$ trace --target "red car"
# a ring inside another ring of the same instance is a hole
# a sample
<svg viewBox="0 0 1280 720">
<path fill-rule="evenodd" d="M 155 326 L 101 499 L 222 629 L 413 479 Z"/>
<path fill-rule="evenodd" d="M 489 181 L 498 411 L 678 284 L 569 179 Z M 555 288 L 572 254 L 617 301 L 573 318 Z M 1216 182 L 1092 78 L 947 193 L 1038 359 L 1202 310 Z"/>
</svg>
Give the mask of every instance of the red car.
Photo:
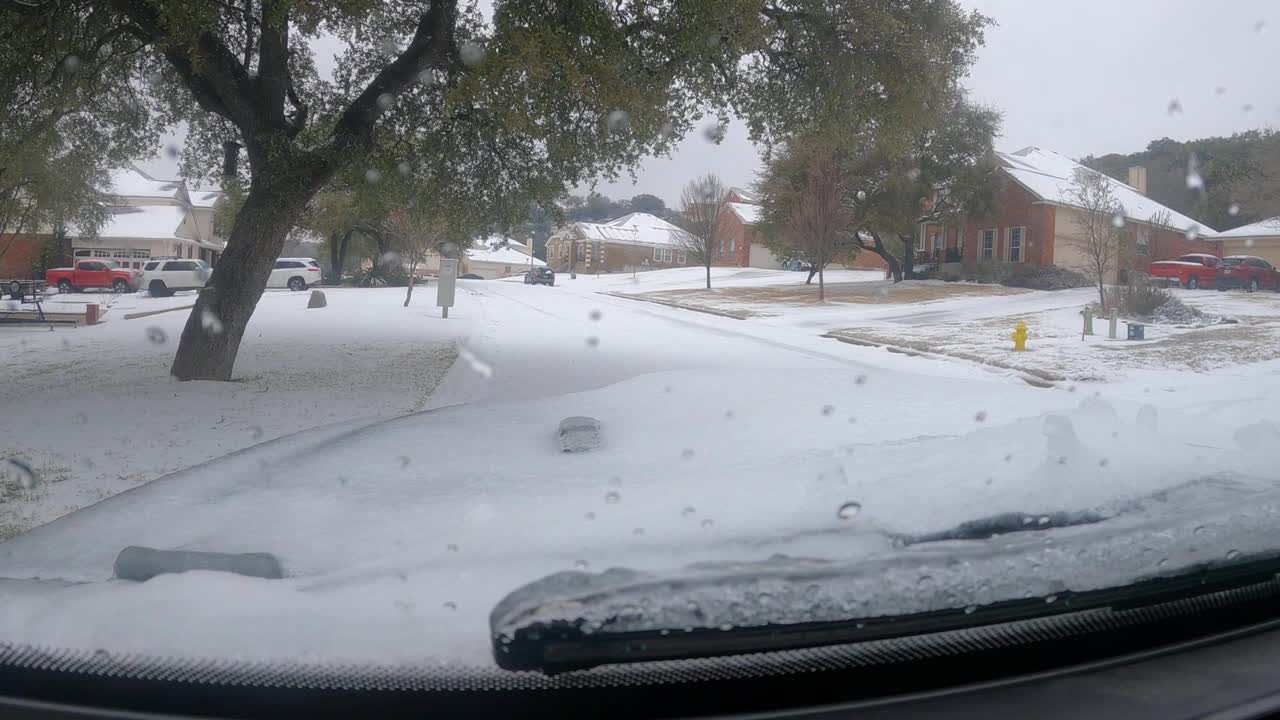
<svg viewBox="0 0 1280 720">
<path fill-rule="evenodd" d="M 68 293 L 91 288 L 109 288 L 116 292 L 130 292 L 137 291 L 142 274 L 141 270 L 122 268 L 114 261 L 85 259 L 75 261 L 73 268 L 59 268 L 51 269 L 46 272 L 46 286 L 56 286 L 60 293 Z"/>
<path fill-rule="evenodd" d="M 1217 273 L 1216 269 L 1221 259 L 1214 255 L 1194 253 L 1181 256 L 1174 260 L 1157 261 L 1150 264 L 1149 274 L 1153 277 L 1171 278 L 1187 289 L 1195 289 L 1199 287 L 1214 287 Z"/>
<path fill-rule="evenodd" d="M 1216 281 L 1219 292 L 1234 287 L 1242 287 L 1253 293 L 1262 288 L 1280 291 L 1280 273 L 1265 259 L 1254 256 L 1237 255 L 1223 258 L 1216 267 Z"/>
</svg>

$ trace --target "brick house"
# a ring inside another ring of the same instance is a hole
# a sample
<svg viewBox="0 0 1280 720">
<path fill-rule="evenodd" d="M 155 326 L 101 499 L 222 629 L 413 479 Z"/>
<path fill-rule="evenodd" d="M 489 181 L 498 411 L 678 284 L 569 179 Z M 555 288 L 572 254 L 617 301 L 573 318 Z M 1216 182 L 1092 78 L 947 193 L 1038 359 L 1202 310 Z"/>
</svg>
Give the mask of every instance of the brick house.
<svg viewBox="0 0 1280 720">
<path fill-rule="evenodd" d="M 998 212 L 991 217 L 969 217 L 957 226 L 921 225 L 917 239 L 917 263 L 938 264 L 943 273 L 972 270 L 981 263 L 1056 265 L 1087 273 L 1089 260 L 1078 244 L 1083 235 L 1084 211 L 1070 203 L 1068 194 L 1074 172 L 1084 166 L 1054 152 L 1028 147 L 1013 153 L 997 153 L 1005 181 L 999 197 Z M 1221 243 L 1212 237 L 1216 231 L 1147 197 L 1145 168 L 1131 168 L 1127 184 L 1108 177 L 1113 193 L 1124 210 L 1124 221 L 1118 258 L 1106 281 L 1114 284 L 1129 270 L 1147 272 L 1152 261 L 1174 258 L 1187 252 L 1221 254 Z M 1160 211 L 1169 212 L 1168 227 L 1155 227 L 1150 220 Z"/>
<path fill-rule="evenodd" d="M 756 233 L 761 209 L 756 196 L 749 191 L 738 187 L 731 187 L 727 197 L 725 208 L 720 219 L 721 247 L 720 255 L 715 266 L 746 267 L 770 269 L 781 269 L 782 265 Z M 861 252 L 849 263 L 833 263 L 833 267 L 842 267 L 846 269 L 869 269 L 884 270 L 888 267 L 880 257 L 870 252 Z"/>
<path fill-rule="evenodd" d="M 603 223 L 575 222 L 557 229 L 548 239 L 546 245 L 546 262 L 556 272 L 630 272 L 634 269 L 641 270 L 688 266 L 691 262 L 686 252 L 679 247 L 678 238 L 684 232 L 669 222 L 650 214 L 637 212 Z"/>
<path fill-rule="evenodd" d="M 1222 256 L 1239 255 L 1251 255 L 1263 258 L 1275 266 L 1280 267 L 1280 217 L 1274 217 L 1248 225 L 1221 232 L 1212 238 L 1222 245 Z"/>
</svg>

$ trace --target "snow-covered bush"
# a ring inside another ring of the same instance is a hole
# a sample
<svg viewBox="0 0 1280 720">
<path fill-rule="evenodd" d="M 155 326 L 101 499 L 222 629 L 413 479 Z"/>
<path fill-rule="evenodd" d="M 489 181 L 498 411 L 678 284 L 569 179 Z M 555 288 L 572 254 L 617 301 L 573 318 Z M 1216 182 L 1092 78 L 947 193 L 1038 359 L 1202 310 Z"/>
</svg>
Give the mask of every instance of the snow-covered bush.
<svg viewBox="0 0 1280 720">
<path fill-rule="evenodd" d="M 1092 282 L 1084 275 L 1075 271 L 1053 265 L 1045 266 L 1031 266 L 1024 265 L 1013 268 L 1001 282 L 1004 286 L 1040 290 L 1060 290 L 1092 286 Z"/>
<path fill-rule="evenodd" d="M 1155 324 L 1185 324 L 1198 322 L 1204 319 L 1204 315 L 1200 310 L 1186 305 L 1168 290 L 1154 285 L 1144 275 L 1130 273 L 1128 282 L 1123 285 L 1109 286 L 1106 291 L 1106 308 L 1118 308 L 1121 315 Z"/>
</svg>

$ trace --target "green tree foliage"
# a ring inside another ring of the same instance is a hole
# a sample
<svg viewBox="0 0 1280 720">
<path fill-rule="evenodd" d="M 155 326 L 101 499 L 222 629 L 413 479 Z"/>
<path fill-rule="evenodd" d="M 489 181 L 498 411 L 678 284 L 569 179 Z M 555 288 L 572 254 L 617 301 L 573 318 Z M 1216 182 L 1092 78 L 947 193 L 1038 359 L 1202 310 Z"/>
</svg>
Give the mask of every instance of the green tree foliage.
<svg viewBox="0 0 1280 720">
<path fill-rule="evenodd" d="M 668 210 L 664 201 L 660 198 L 651 194 L 639 194 L 632 197 L 628 202 L 630 211 L 635 212 L 641 212 L 664 218 L 668 217 Z"/>
<path fill-rule="evenodd" d="M 0 256 L 12 246 L 13 236 L 3 237 L 3 233 L 46 232 L 56 226 L 69 226 L 78 234 L 93 234 L 107 217 L 98 194 L 108 183 L 108 170 L 145 154 L 155 143 L 159 128 L 148 99 L 130 80 L 139 41 L 116 27 L 100 12 L 63 18 L 36 7 L 8 5 L 0 14 Z"/>
<path fill-rule="evenodd" d="M 135 62 L 116 84 L 141 89 L 162 108 L 154 117 L 189 127 L 182 167 L 190 174 L 210 173 L 221 161 L 221 142 L 241 143 L 249 163 L 237 171 L 245 191 L 225 251 L 187 321 L 171 371 L 178 379 L 230 379 L 241 338 L 286 236 L 318 192 L 349 170 L 384 179 L 401 170 L 469 199 L 495 225 L 510 226 L 527 215 L 529 201 L 548 202 L 588 177 L 615 178 L 647 155 L 666 152 L 709 111 L 736 110 L 746 118 L 753 138 L 768 146 L 816 129 L 853 133 L 892 126 L 969 62 L 986 20 L 948 0 L 884 0 L 832 3 L 815 0 L 621 0 L 604 4 L 574 0 L 498 0 L 490 22 L 456 0 L 187 0 L 31 0 L 2 6 L 10 28 L 22 17 L 40 16 L 52 27 L 91 26 L 85 40 Z M 13 38 L 0 77 L 24 68 L 36 77 L 53 72 L 62 54 L 83 45 L 74 38 L 53 36 L 42 53 L 21 35 Z M 325 33 L 346 43 L 332 78 L 318 77 L 308 41 Z M 206 332 L 205 314 L 219 317 L 222 333 Z M 94 113 L 93 122 L 119 124 L 120 116 Z"/>
<path fill-rule="evenodd" d="M 1113 154 L 1086 157 L 1080 162 L 1126 183 L 1130 166 L 1144 166 L 1147 170 L 1147 194 L 1155 200 L 1216 230 L 1226 230 L 1280 215 L 1280 134 L 1270 130 L 1255 130 L 1224 137 L 1212 137 L 1183 142 L 1164 138 L 1152 141 L 1145 150 L 1128 154 Z M 1186 181 L 1187 169 L 1193 155 L 1205 187 L 1203 192 L 1188 188 Z"/>
<path fill-rule="evenodd" d="M 994 211 L 1001 182 L 993 152 L 994 137 L 999 128 L 999 113 L 970 102 L 957 84 L 922 103 L 922 114 L 902 124 L 858 137 L 843 133 L 799 138 L 780 147 L 768 164 L 757 188 L 763 207 L 761 228 L 767 243 L 776 258 L 800 258 L 816 271 L 842 254 L 872 251 L 884 259 L 896 281 L 911 276 L 915 237 L 921 224 L 952 225 L 967 216 L 981 217 Z M 813 205 L 815 193 L 828 187 L 814 187 L 815 171 L 824 178 L 831 174 L 844 208 L 849 211 L 831 253 L 793 242 L 794 233 L 788 232 L 804 204 Z"/>
</svg>

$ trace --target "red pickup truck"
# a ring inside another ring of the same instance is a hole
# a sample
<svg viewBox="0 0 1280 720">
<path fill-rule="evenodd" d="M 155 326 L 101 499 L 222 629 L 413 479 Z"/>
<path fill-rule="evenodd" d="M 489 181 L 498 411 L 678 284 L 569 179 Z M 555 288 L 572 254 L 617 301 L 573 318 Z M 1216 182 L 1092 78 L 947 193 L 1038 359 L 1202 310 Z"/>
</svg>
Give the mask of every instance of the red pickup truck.
<svg viewBox="0 0 1280 720">
<path fill-rule="evenodd" d="M 91 288 L 109 288 L 116 292 L 131 292 L 137 290 L 142 271 L 120 267 L 116 262 L 106 260 L 75 260 L 74 268 L 59 268 L 51 269 L 46 272 L 46 286 L 56 286 L 60 293 L 69 293 Z"/>
<path fill-rule="evenodd" d="M 1181 285 L 1189 289 L 1195 289 L 1199 287 L 1213 287 L 1216 282 L 1216 269 L 1220 259 L 1215 255 L 1194 253 L 1181 256 L 1174 260 L 1157 261 L 1150 264 L 1149 275 L 1153 277 L 1160 277 L 1174 279 Z"/>
</svg>

